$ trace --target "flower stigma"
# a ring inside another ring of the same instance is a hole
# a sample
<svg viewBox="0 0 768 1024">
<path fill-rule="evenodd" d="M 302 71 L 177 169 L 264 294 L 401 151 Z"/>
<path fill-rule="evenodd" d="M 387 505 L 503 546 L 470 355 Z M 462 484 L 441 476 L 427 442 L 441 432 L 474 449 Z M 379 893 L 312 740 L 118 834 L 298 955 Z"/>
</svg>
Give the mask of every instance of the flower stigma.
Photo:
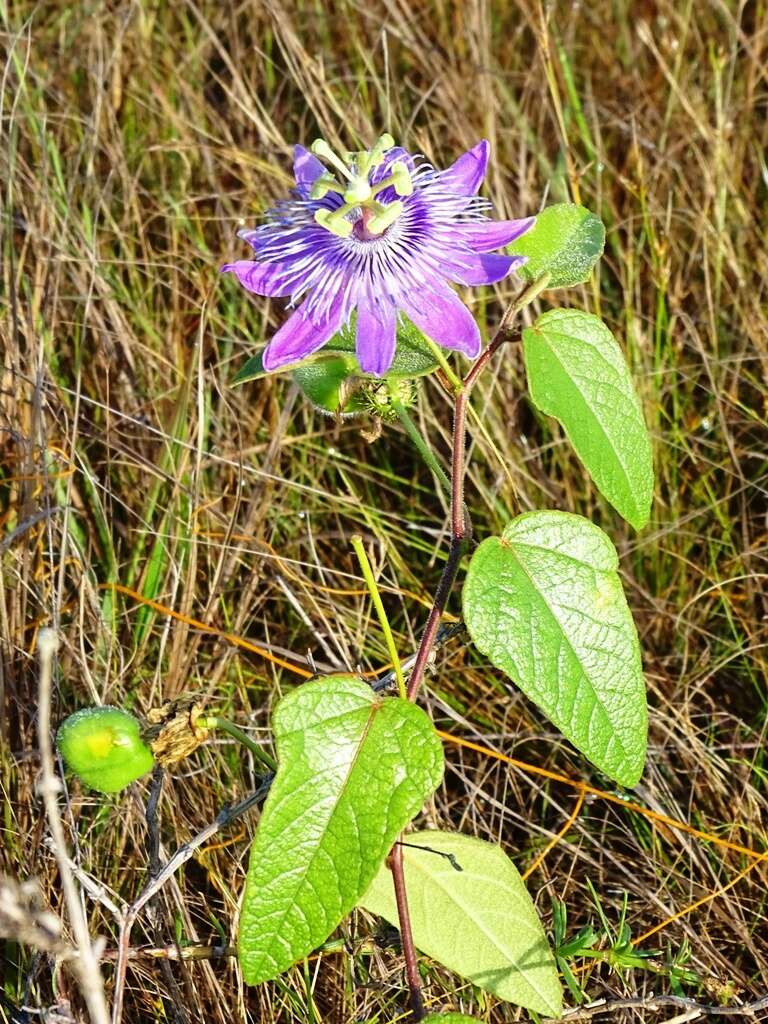
<svg viewBox="0 0 768 1024">
<path fill-rule="evenodd" d="M 364 240 L 380 236 L 396 221 L 403 211 L 403 203 L 398 200 L 385 203 L 376 198 L 386 189 L 392 188 L 397 195 L 403 197 L 412 195 L 414 186 L 408 166 L 402 161 L 393 161 L 385 178 L 371 182 L 371 173 L 385 161 L 385 152 L 394 146 L 394 140 L 390 134 L 382 134 L 373 147 L 366 151 L 346 152 L 340 157 L 324 139 L 318 139 L 311 145 L 311 152 L 342 175 L 343 183 L 331 172 L 323 173 L 313 184 L 309 194 L 313 200 L 323 199 L 330 191 L 342 196 L 343 204 L 334 209 L 318 209 L 314 214 L 315 222 L 340 238 L 348 238 L 354 232 L 357 238 Z M 358 215 L 350 220 L 347 215 L 354 212 Z"/>
</svg>

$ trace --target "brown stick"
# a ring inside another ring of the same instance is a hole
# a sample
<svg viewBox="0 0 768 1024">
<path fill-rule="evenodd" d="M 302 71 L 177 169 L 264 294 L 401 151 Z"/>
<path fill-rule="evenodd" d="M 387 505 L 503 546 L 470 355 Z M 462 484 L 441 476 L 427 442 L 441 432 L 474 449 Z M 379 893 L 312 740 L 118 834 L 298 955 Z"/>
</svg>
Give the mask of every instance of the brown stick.
<svg viewBox="0 0 768 1024">
<path fill-rule="evenodd" d="M 757 1019 L 757 1015 L 768 1008 L 768 995 L 747 1004 L 715 1006 L 701 1004 L 692 999 L 670 995 L 662 995 L 643 998 L 630 998 L 611 1000 L 601 1000 L 593 1004 L 567 1011 L 557 1020 L 564 1022 L 589 1020 L 604 1013 L 614 1015 L 620 1009 L 636 1009 L 653 1010 L 671 1007 L 686 1011 L 684 1019 L 690 1021 L 697 1020 L 705 1016 L 741 1016 Z M 677 1016 L 674 1020 L 683 1020 Z"/>
<path fill-rule="evenodd" d="M 98 960 L 93 947 L 86 917 L 81 902 L 77 884 L 70 867 L 65 835 L 59 811 L 58 795 L 61 790 L 61 782 L 54 771 L 54 759 L 50 733 L 51 723 L 51 699 L 53 664 L 59 641 L 53 629 L 41 629 L 38 638 L 38 648 L 40 661 L 38 723 L 41 772 L 39 791 L 42 796 L 63 892 L 79 956 L 76 963 L 80 984 L 92 1024 L 108 1024 L 109 1016 Z"/>
</svg>

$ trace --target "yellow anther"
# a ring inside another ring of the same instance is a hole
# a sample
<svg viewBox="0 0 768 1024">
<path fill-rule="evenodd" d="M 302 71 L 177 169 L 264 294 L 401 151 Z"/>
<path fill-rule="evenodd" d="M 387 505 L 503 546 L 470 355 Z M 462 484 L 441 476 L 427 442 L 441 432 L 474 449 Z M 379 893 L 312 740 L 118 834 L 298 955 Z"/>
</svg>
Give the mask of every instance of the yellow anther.
<svg viewBox="0 0 768 1024">
<path fill-rule="evenodd" d="M 373 234 L 381 234 L 394 223 L 401 214 L 403 210 L 403 202 L 397 201 L 384 207 L 369 220 L 366 226 L 369 232 Z"/>
<path fill-rule="evenodd" d="M 350 170 L 340 157 L 335 153 L 324 139 L 317 139 L 312 143 L 311 152 L 331 164 L 345 176 L 348 180 L 352 180 L 352 175 Z"/>
<path fill-rule="evenodd" d="M 391 135 L 385 134 L 379 138 L 375 144 L 370 150 L 361 152 L 356 154 L 352 154 L 358 176 L 367 176 L 372 169 L 380 165 L 384 158 L 385 151 L 395 145 Z"/>
<path fill-rule="evenodd" d="M 345 206 L 333 211 L 325 209 L 319 209 L 315 211 L 314 218 L 317 223 L 338 237 L 345 238 L 349 237 L 352 233 L 353 227 L 352 223 L 345 218 L 344 214 L 349 211 L 349 206 L 345 204 Z"/>
<path fill-rule="evenodd" d="M 398 161 L 393 164 L 391 168 L 391 175 L 393 187 L 398 195 L 403 196 L 411 195 L 413 191 L 413 183 L 407 166 L 403 163 Z"/>
<path fill-rule="evenodd" d="M 339 193 L 343 193 L 343 188 L 331 174 L 324 174 L 315 180 L 310 191 L 310 195 L 312 199 L 320 199 L 325 197 L 330 190 Z"/>
<path fill-rule="evenodd" d="M 406 165 L 400 162 L 396 162 L 391 169 L 392 173 L 384 179 L 377 183 L 373 190 L 373 196 L 377 195 L 388 187 L 393 187 L 397 194 L 401 196 L 407 196 L 412 194 L 413 190 L 413 183 L 408 169 Z"/>
<path fill-rule="evenodd" d="M 372 153 L 377 156 L 381 154 L 383 157 L 383 153 L 387 150 L 394 147 L 395 143 L 394 138 L 388 133 L 383 133 L 379 138 L 373 148 Z"/>
</svg>

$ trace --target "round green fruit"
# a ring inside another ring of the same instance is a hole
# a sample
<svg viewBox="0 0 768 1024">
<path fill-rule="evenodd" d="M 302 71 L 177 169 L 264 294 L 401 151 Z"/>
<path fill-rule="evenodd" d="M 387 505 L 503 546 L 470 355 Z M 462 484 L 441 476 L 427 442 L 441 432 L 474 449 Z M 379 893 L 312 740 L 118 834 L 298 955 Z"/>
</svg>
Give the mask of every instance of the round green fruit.
<svg viewBox="0 0 768 1024">
<path fill-rule="evenodd" d="M 58 729 L 57 746 L 68 768 L 88 786 L 101 793 L 112 793 L 123 789 L 153 768 L 154 762 L 151 750 L 141 739 L 139 721 L 132 715 L 116 707 L 102 706 L 81 709 L 66 719 Z"/>
</svg>

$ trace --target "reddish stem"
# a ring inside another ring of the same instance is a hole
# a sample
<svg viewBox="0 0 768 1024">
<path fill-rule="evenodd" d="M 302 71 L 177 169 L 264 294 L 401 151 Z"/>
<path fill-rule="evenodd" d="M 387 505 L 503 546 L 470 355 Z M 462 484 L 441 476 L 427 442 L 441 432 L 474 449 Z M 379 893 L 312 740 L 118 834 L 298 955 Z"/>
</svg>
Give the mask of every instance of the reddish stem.
<svg viewBox="0 0 768 1024">
<path fill-rule="evenodd" d="M 461 390 L 455 395 L 451 467 L 451 548 L 438 585 L 408 684 L 407 697 L 413 701 L 422 682 L 444 610 L 454 583 L 462 556 L 471 538 L 471 523 L 464 501 L 465 450 L 466 444 L 466 422 L 468 402 L 471 391 L 480 374 L 501 345 L 517 336 L 509 327 L 510 310 L 508 310 L 492 340 L 473 365 L 465 378 Z"/>
<path fill-rule="evenodd" d="M 414 701 L 422 682 L 438 631 L 441 619 L 457 575 L 462 556 L 471 539 L 472 531 L 471 521 L 464 503 L 464 487 L 467 407 L 470 393 L 478 377 L 499 347 L 516 336 L 508 326 L 521 304 L 519 300 L 506 311 L 492 340 L 473 365 L 455 395 L 451 466 L 451 547 L 438 584 L 407 688 L 408 699 Z M 392 873 L 412 1011 L 415 1021 L 421 1021 L 425 1014 L 405 887 L 402 847 L 397 842 L 390 853 L 389 866 Z"/>
<path fill-rule="evenodd" d="M 412 1013 L 415 1021 L 421 1021 L 425 1015 L 416 951 L 414 945 L 407 900 L 404 875 L 402 847 L 398 841 L 394 846 L 389 856 L 389 866 L 392 873 L 400 926 L 401 942 L 405 960 L 406 976 L 409 989 Z"/>
</svg>

